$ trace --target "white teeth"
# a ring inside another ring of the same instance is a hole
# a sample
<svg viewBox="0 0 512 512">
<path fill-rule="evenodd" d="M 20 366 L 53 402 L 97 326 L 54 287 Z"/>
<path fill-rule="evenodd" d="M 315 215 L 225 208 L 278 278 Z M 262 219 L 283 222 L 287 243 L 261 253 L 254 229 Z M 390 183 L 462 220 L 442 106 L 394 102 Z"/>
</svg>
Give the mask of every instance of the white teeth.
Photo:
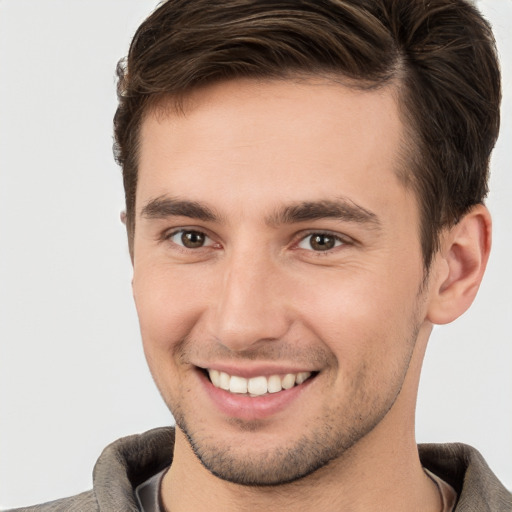
<svg viewBox="0 0 512 512">
<path fill-rule="evenodd" d="M 259 396 L 267 393 L 267 379 L 263 375 L 259 377 L 255 377 L 248 380 L 247 390 L 250 394 Z"/>
<path fill-rule="evenodd" d="M 283 389 L 291 389 L 295 384 L 295 375 L 293 374 L 287 374 L 282 380 L 282 385 Z"/>
<path fill-rule="evenodd" d="M 236 376 L 231 376 L 230 380 L 229 391 L 232 393 L 238 393 L 242 394 L 247 393 L 248 381 L 248 380 L 242 377 Z"/>
<path fill-rule="evenodd" d="M 296 375 L 295 381 L 297 385 L 301 384 L 312 374 L 309 372 L 301 372 Z"/>
<path fill-rule="evenodd" d="M 219 387 L 224 390 L 229 391 L 230 387 L 230 377 L 227 373 L 223 372 L 219 372 Z"/>
<path fill-rule="evenodd" d="M 290 389 L 296 385 L 300 385 L 311 376 L 311 372 L 300 372 L 296 374 L 289 373 L 282 377 L 278 375 L 274 375 L 267 377 L 263 376 L 259 376 L 248 379 L 235 375 L 231 376 L 224 372 L 216 370 L 208 370 L 211 382 L 216 387 L 237 394 L 248 394 L 251 396 L 261 396 L 267 393 L 276 393 L 285 390 Z"/>
<path fill-rule="evenodd" d="M 267 386 L 269 394 L 270 393 L 274 393 L 278 392 L 282 390 L 281 379 L 278 375 L 273 375 L 268 378 Z"/>
<path fill-rule="evenodd" d="M 210 370 L 209 373 L 210 378 L 215 387 L 220 387 L 220 382 L 219 371 L 215 370 Z"/>
</svg>

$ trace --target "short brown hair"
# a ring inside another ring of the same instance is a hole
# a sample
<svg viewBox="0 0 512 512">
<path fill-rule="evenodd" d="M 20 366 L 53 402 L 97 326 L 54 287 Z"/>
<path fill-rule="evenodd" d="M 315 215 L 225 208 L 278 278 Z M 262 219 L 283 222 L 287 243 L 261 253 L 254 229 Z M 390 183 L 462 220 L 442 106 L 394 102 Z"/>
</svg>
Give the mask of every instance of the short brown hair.
<svg viewBox="0 0 512 512">
<path fill-rule="evenodd" d="M 279 78 L 296 75 L 334 75 L 348 79 L 353 86 L 367 89 L 393 83 L 397 84 L 399 108 L 405 124 L 408 140 L 404 141 L 405 155 L 401 176 L 414 190 L 418 199 L 421 218 L 421 243 L 426 270 L 438 246 L 439 232 L 444 226 L 454 224 L 474 205 L 483 202 L 487 192 L 489 159 L 499 131 L 500 72 L 491 28 L 474 6 L 465 0 L 289 0 L 167 0 L 144 21 L 133 38 L 127 58 L 118 63 L 118 107 L 114 119 L 116 160 L 122 167 L 126 201 L 126 216 L 130 250 L 133 251 L 139 134 L 142 120 L 150 105 L 165 97 L 181 98 L 193 89 L 210 83 L 242 77 Z"/>
</svg>

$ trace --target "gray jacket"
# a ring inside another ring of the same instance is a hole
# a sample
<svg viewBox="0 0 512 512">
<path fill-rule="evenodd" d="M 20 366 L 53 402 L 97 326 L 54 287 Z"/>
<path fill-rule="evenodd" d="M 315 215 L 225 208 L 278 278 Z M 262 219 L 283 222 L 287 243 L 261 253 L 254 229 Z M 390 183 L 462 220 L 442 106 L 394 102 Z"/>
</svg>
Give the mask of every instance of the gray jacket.
<svg viewBox="0 0 512 512">
<path fill-rule="evenodd" d="M 140 435 L 134 435 L 120 439 L 107 447 L 100 456 L 94 468 L 93 477 L 93 489 L 75 496 L 36 506 L 16 509 L 17 512 L 139 512 L 134 492 L 135 487 L 168 466 L 172 460 L 174 441 L 174 428 L 167 427 L 155 429 Z M 512 512 L 512 494 L 506 490 L 489 468 L 478 451 L 464 444 L 419 444 L 419 453 L 423 466 L 453 486 L 459 496 L 455 512 Z"/>
</svg>

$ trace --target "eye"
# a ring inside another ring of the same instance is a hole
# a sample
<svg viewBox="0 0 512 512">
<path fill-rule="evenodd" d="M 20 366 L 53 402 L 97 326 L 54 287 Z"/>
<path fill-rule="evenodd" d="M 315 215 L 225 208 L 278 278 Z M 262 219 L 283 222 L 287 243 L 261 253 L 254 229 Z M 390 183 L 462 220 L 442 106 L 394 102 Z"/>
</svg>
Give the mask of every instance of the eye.
<svg viewBox="0 0 512 512">
<path fill-rule="evenodd" d="M 326 233 L 312 233 L 304 238 L 299 242 L 298 247 L 302 249 L 311 250 L 321 252 L 330 250 L 345 243 L 340 238 L 332 234 Z"/>
<path fill-rule="evenodd" d="M 180 230 L 170 234 L 167 238 L 169 240 L 177 245 L 182 246 L 188 249 L 195 249 L 214 244 L 213 241 L 204 233 L 199 231 L 193 230 Z"/>
</svg>

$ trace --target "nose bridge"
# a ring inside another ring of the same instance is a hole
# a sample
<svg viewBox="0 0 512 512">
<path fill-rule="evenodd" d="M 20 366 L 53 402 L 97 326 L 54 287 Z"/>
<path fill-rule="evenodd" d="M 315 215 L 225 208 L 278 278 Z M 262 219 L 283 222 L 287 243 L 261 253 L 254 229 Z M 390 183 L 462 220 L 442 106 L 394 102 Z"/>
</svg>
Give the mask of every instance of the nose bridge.
<svg viewBox="0 0 512 512">
<path fill-rule="evenodd" d="M 219 294 L 214 323 L 214 335 L 219 342 L 232 350 L 241 351 L 249 349 L 258 342 L 279 339 L 284 335 L 288 328 L 288 322 L 283 292 L 279 293 L 279 284 L 280 279 L 278 266 L 270 254 L 263 250 L 256 251 L 250 250 L 239 250 L 226 257 L 223 279 Z"/>
</svg>

